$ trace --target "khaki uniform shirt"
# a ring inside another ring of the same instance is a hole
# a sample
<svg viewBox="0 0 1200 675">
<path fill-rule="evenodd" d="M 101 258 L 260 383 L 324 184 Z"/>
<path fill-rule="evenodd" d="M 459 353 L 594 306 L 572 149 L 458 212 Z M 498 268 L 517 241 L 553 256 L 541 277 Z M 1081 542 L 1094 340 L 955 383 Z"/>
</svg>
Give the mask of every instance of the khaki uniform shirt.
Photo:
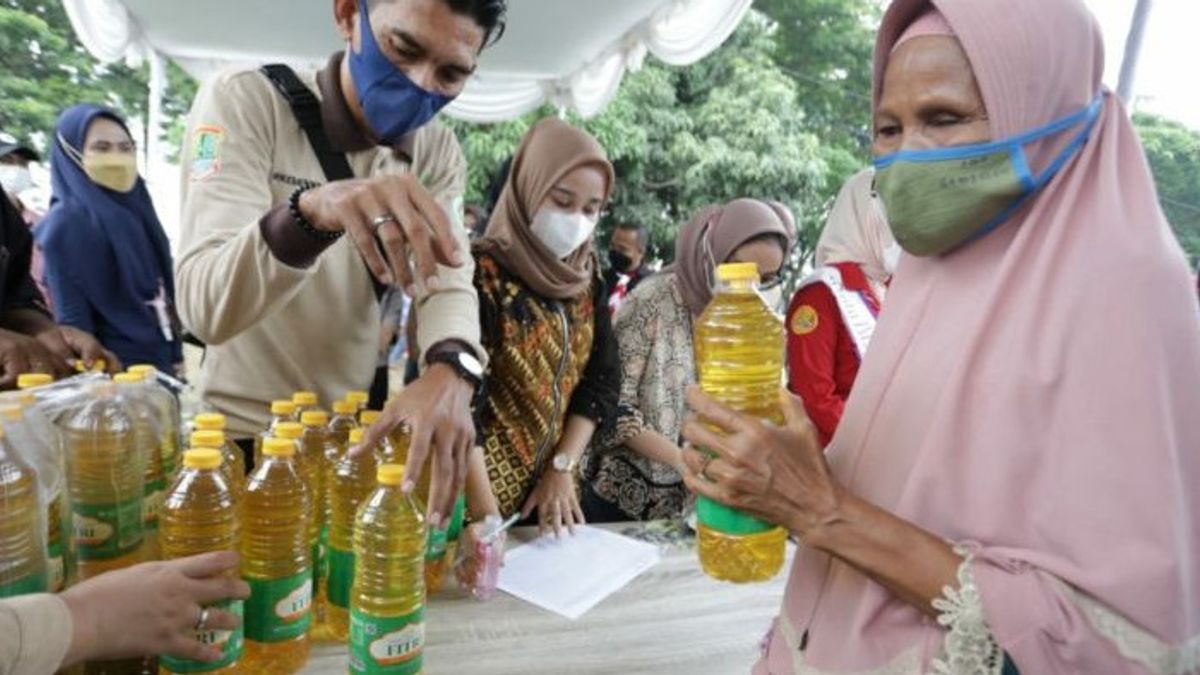
<svg viewBox="0 0 1200 675">
<path fill-rule="evenodd" d="M 177 299 L 183 324 L 208 345 L 203 366 L 202 396 L 208 406 L 228 416 L 231 437 L 249 437 L 268 425 L 268 403 L 302 389 L 317 391 L 326 407 L 350 390 L 368 388 L 375 370 L 380 327 L 380 312 L 369 272 L 348 236 L 329 246 L 302 232 L 290 216 L 287 201 L 293 190 L 305 181 L 326 182 L 318 159 L 287 103 L 261 72 L 245 69 L 224 71 L 202 86 L 191 113 L 183 151 L 183 205 L 180 252 L 176 268 Z M 356 177 L 414 172 L 447 212 L 468 263 L 459 268 L 440 267 L 438 292 L 419 291 L 414 306 L 420 314 L 418 344 L 423 350 L 446 340 L 460 340 L 484 358 L 479 342 L 478 301 L 472 285 L 473 269 L 461 214 L 467 167 L 454 133 L 435 120 L 404 139 L 396 148 L 377 146 L 361 135 L 338 85 L 341 54 L 337 54 L 322 73 L 297 73 L 321 100 L 323 125 L 334 149 L 345 152 Z"/>
</svg>

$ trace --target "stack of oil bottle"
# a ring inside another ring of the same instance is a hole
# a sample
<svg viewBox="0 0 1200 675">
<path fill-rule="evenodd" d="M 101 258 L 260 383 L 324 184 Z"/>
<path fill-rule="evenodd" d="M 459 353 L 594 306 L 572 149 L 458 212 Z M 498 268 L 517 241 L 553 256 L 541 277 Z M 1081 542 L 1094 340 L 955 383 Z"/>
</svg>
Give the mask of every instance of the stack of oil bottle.
<svg viewBox="0 0 1200 675">
<path fill-rule="evenodd" d="M 440 592 L 462 527 L 464 500 L 460 497 L 446 529 L 425 528 L 421 501 L 428 498 L 428 475 L 416 479 L 415 498 L 402 490 L 409 435 L 400 428 L 376 447 L 351 455 L 348 450 L 362 445 L 364 429 L 379 420 L 379 411 L 366 410 L 366 394 L 353 391 L 326 412 L 311 391 L 271 403 L 272 422 L 254 441 L 255 469 L 247 475 L 242 452 L 225 434 L 225 417 L 214 413 L 198 414 L 184 427 L 176 394 L 179 383 L 150 366 L 139 366 L 111 377 L 95 372 L 58 382 L 39 374 L 21 375 L 18 392 L 0 395 L 0 597 L 59 590 L 102 573 L 145 562 L 223 550 L 240 551 L 242 576 L 252 589 L 248 600 L 223 602 L 217 607 L 244 617 L 236 631 L 204 631 L 197 639 L 220 647 L 224 658 L 214 663 L 189 662 L 165 656 L 114 663 L 86 663 L 75 671 L 89 675 L 140 673 L 294 673 L 306 665 L 311 642 L 348 642 L 350 673 L 416 673 L 422 670 L 425 593 Z"/>
</svg>

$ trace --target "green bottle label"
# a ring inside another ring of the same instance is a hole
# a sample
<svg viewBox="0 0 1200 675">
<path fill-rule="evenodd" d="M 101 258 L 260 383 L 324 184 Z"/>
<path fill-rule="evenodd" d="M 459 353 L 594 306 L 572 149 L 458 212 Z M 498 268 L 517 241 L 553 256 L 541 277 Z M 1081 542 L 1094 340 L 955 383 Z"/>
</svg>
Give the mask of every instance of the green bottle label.
<svg viewBox="0 0 1200 675">
<path fill-rule="evenodd" d="M 704 497 L 698 497 L 696 509 L 699 523 L 707 527 L 725 534 L 736 535 L 751 535 L 773 530 L 776 526 L 748 515 L 738 510 L 718 503 Z"/>
<path fill-rule="evenodd" d="M 283 579 L 262 580 L 245 578 L 251 589 L 251 596 L 245 603 L 245 638 L 257 642 L 270 643 L 290 640 L 302 636 L 308 631 L 311 621 L 312 591 L 312 571 L 306 569 L 300 573 Z"/>
<path fill-rule="evenodd" d="M 448 529 L 428 528 L 425 558 L 426 561 L 433 561 L 442 559 L 446 553 L 448 541 Z"/>
<path fill-rule="evenodd" d="M 113 504 L 94 504 L 72 503 L 72 535 L 75 545 L 77 559 L 84 561 L 112 559 L 131 553 L 141 545 L 143 538 L 142 511 L 143 499 L 136 498 L 123 503 Z"/>
<path fill-rule="evenodd" d="M 167 655 L 158 656 L 160 666 L 171 673 L 181 674 L 210 672 L 230 666 L 242 656 L 244 638 L 243 627 L 241 622 L 234 631 L 222 630 L 195 631 L 195 638 L 203 644 L 216 646 L 221 649 L 222 656 L 218 661 L 206 663 L 177 658 Z M 212 608 L 233 614 L 241 618 L 243 614 L 243 602 L 239 600 L 230 600 L 209 606 Z"/>
<path fill-rule="evenodd" d="M 464 522 L 465 510 L 465 494 L 460 494 L 455 504 L 454 512 L 451 518 L 447 533 L 447 539 L 451 542 L 457 542 L 460 537 Z"/>
<path fill-rule="evenodd" d="M 146 531 L 153 531 L 157 529 L 159 516 L 166 494 L 166 480 L 145 481 L 144 490 L 143 522 Z"/>
<path fill-rule="evenodd" d="M 368 614 L 355 607 L 351 610 L 350 629 L 350 673 L 367 675 L 414 675 L 422 670 L 424 641 L 424 606 L 413 613 L 400 617 L 381 617 Z"/>
<path fill-rule="evenodd" d="M 343 551 L 331 545 L 328 550 L 329 556 L 329 573 L 327 579 L 327 595 L 329 602 L 333 605 L 347 610 L 350 605 L 350 594 L 355 568 L 355 558 L 352 552 Z"/>
<path fill-rule="evenodd" d="M 48 567 L 47 571 L 48 583 L 48 588 L 50 592 L 58 592 L 64 589 L 66 575 L 64 549 L 63 542 L 61 540 L 50 543 L 47 548 L 47 561 Z"/>
<path fill-rule="evenodd" d="M 33 574 L 8 584 L 0 584 L 0 598 L 11 597 L 35 593 L 42 593 L 47 591 L 47 580 L 45 574 Z"/>
</svg>

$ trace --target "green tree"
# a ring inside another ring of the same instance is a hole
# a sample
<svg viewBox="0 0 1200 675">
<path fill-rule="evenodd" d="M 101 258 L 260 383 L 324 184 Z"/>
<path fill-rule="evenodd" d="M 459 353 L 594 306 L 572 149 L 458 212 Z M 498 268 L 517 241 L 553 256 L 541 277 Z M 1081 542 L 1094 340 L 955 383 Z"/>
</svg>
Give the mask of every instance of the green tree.
<svg viewBox="0 0 1200 675">
<path fill-rule="evenodd" d="M 1154 176 L 1162 208 L 1181 243 L 1194 263 L 1200 259 L 1200 133 L 1174 121 L 1156 115 L 1137 113 L 1133 118 Z"/>
<path fill-rule="evenodd" d="M 88 102 L 106 105 L 129 117 L 144 120 L 147 113 L 148 67 L 131 68 L 122 64 L 99 64 L 81 45 L 75 35 L 60 0 L 0 0 L 0 102 L 0 130 L 31 142 L 44 152 L 60 111 L 74 104 Z M 195 82 L 172 62 L 169 72 L 168 96 L 164 104 L 165 123 L 164 135 L 169 139 L 188 108 L 195 91 Z"/>
</svg>

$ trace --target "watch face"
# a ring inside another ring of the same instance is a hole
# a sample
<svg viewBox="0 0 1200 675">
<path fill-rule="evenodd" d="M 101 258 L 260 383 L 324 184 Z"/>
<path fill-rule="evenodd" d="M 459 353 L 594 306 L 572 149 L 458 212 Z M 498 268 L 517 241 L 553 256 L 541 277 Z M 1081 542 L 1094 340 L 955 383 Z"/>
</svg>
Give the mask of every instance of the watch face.
<svg viewBox="0 0 1200 675">
<path fill-rule="evenodd" d="M 553 465 L 555 469 L 561 472 L 569 470 L 570 464 L 570 458 L 565 455 L 555 455 L 553 459 Z"/>
<path fill-rule="evenodd" d="M 467 352 L 460 352 L 458 355 L 458 362 L 466 371 L 476 377 L 482 377 L 483 373 L 483 368 L 479 361 L 471 354 Z"/>
</svg>

